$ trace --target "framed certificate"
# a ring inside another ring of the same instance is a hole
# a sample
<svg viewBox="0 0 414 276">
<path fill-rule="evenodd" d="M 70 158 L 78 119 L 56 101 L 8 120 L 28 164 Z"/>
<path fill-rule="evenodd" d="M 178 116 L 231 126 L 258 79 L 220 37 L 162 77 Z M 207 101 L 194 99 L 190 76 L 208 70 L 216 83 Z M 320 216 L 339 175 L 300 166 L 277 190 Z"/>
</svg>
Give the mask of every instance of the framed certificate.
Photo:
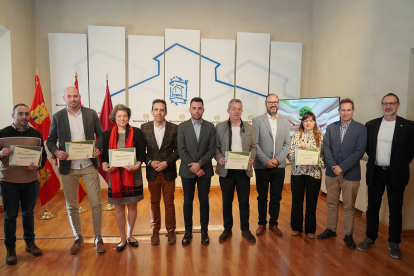
<svg viewBox="0 0 414 276">
<path fill-rule="evenodd" d="M 40 166 L 41 164 L 43 147 L 27 146 L 11 145 L 10 149 L 14 152 L 10 155 L 9 161 L 9 165 L 12 166 L 26 166 L 33 165 Z"/>
<path fill-rule="evenodd" d="M 92 140 L 87 140 L 89 141 L 85 141 L 67 142 L 65 143 L 66 151 L 69 155 L 67 159 L 65 160 L 76 160 L 90 158 L 95 158 L 94 154 L 95 148 L 95 142 Z"/>
<path fill-rule="evenodd" d="M 136 165 L 136 150 L 134 146 L 133 148 L 113 149 L 108 150 L 109 159 L 109 163 L 110 167 L 122 167 L 130 165 Z"/>
<path fill-rule="evenodd" d="M 295 165 L 319 165 L 319 148 L 309 148 L 307 149 L 295 149 Z"/>
<path fill-rule="evenodd" d="M 250 164 L 249 164 L 251 153 L 249 152 L 238 152 L 226 151 L 225 154 L 225 161 L 226 159 L 225 169 L 232 169 L 249 170 L 250 168 Z"/>
</svg>

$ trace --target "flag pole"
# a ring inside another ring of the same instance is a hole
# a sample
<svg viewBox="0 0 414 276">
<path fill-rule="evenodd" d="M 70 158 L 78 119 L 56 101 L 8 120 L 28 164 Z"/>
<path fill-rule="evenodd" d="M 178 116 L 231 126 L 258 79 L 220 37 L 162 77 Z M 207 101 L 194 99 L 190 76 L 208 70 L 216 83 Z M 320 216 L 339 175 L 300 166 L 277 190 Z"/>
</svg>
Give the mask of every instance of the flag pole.
<svg viewBox="0 0 414 276">
<path fill-rule="evenodd" d="M 102 205 L 102 210 L 105 211 L 111 211 L 115 209 L 114 205 L 110 204 L 109 203 L 108 201 L 106 204 Z M 106 75 L 106 81 L 108 81 L 108 72 Z"/>
<path fill-rule="evenodd" d="M 45 204 L 45 211 L 41 214 L 37 216 L 37 219 L 42 220 L 47 220 L 52 219 L 58 216 L 57 215 L 57 214 L 49 212 L 47 206 L 47 204 Z"/>
</svg>

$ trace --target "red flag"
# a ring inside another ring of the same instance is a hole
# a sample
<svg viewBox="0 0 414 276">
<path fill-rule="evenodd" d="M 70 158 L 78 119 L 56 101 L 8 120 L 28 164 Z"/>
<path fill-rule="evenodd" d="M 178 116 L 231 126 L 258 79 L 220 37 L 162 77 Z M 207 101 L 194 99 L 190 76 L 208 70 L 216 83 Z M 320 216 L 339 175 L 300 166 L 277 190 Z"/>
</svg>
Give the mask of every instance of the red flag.
<svg viewBox="0 0 414 276">
<path fill-rule="evenodd" d="M 109 90 L 108 81 L 107 79 L 106 95 L 101 110 L 99 117 L 103 130 L 104 131 L 113 128 L 115 124 L 109 120 L 109 115 L 111 114 L 113 107 Z M 98 170 L 99 172 L 105 180 L 107 183 L 108 181 L 108 173 L 102 170 L 102 166 L 100 166 Z M 99 158 L 100 163 L 102 162 L 100 156 Z"/>
<path fill-rule="evenodd" d="M 82 179 L 83 178 L 79 178 L 79 182 L 78 197 L 78 204 L 80 204 L 83 200 L 84 198 L 87 194 L 85 186 Z M 77 72 L 76 70 L 75 75 L 75 81 L 74 85 L 76 89 L 77 89 L 79 94 L 80 94 L 78 85 Z M 79 104 L 82 105 L 80 100 Z"/>
<path fill-rule="evenodd" d="M 46 108 L 45 103 L 43 96 L 39 78 L 35 75 L 35 93 L 32 102 L 30 110 L 30 122 L 32 126 L 36 129 L 41 132 L 44 142 L 47 139 L 51 122 L 50 117 Z M 39 194 L 39 198 L 42 206 L 49 202 L 53 198 L 60 187 L 60 182 L 55 173 L 51 164 L 47 159 L 45 165 L 43 168 L 39 170 L 39 179 L 40 185 Z"/>
</svg>

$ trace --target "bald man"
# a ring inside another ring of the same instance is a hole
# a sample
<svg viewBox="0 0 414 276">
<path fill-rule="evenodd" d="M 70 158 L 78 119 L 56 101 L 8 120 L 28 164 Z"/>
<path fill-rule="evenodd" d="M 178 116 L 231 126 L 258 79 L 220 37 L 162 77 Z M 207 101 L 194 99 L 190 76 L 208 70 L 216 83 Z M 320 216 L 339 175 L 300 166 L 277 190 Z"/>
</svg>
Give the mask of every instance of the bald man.
<svg viewBox="0 0 414 276">
<path fill-rule="evenodd" d="M 106 248 L 101 237 L 102 217 L 102 207 L 100 195 L 101 191 L 98 171 L 99 163 L 99 159 L 101 144 L 102 127 L 96 112 L 93 110 L 80 105 L 81 96 L 75 87 L 69 87 L 64 90 L 64 94 L 63 98 L 67 105 L 67 108 L 61 110 L 53 115 L 53 117 L 47 141 L 48 150 L 52 153 L 55 158 L 59 159 L 59 170 L 61 177 L 63 189 L 66 201 L 66 205 L 71 226 L 76 239 L 70 250 L 71 255 L 79 252 L 83 243 L 81 224 L 78 209 L 78 199 L 79 177 L 83 180 L 91 206 L 92 214 L 93 226 L 95 237 L 95 245 L 98 253 L 104 253 Z M 77 160 L 67 160 L 69 156 L 65 148 L 65 143 L 70 142 L 94 140 L 96 135 L 97 139 L 94 155 L 88 158 Z"/>
</svg>

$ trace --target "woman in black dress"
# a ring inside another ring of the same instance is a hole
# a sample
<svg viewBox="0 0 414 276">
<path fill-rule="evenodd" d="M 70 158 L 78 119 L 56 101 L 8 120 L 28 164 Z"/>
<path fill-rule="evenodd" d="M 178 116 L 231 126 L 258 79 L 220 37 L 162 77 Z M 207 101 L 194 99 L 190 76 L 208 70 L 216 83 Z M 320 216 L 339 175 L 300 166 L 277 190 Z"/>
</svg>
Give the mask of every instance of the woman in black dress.
<svg viewBox="0 0 414 276">
<path fill-rule="evenodd" d="M 133 247 L 138 247 L 138 242 L 132 235 L 137 215 L 137 203 L 143 199 L 143 187 L 141 165 L 145 158 L 145 149 L 143 137 L 140 129 L 130 126 L 129 122 L 131 115 L 131 109 L 121 104 L 117 104 L 108 119 L 117 124 L 113 128 L 108 130 L 103 133 L 102 150 L 102 169 L 108 173 L 108 203 L 115 205 L 115 218 L 121 237 L 121 241 L 116 248 L 118 252 L 122 251 L 128 241 Z M 129 165 L 122 167 L 110 167 L 108 149 L 134 148 L 136 151 L 136 165 Z M 128 227 L 126 231 L 125 227 L 126 221 Z M 125 205 L 127 208 L 127 215 L 125 211 Z"/>
</svg>

